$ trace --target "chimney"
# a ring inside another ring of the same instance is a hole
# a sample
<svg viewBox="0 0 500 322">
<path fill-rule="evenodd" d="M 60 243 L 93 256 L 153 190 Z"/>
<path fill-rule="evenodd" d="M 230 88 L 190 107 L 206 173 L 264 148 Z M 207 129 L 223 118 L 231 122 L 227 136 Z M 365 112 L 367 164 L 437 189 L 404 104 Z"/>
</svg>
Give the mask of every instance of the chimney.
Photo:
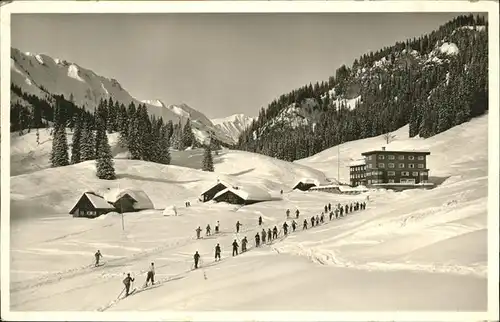
<svg viewBox="0 0 500 322">
<path fill-rule="evenodd" d="M 382 151 L 385 151 L 385 147 L 382 147 Z"/>
</svg>

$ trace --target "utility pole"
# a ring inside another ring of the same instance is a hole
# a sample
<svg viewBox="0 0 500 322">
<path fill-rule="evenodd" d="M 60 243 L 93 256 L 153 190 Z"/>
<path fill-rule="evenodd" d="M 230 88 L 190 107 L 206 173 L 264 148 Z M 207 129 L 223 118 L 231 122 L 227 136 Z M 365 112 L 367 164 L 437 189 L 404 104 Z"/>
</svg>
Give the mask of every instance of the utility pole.
<svg viewBox="0 0 500 322">
<path fill-rule="evenodd" d="M 120 208 L 122 223 L 122 231 L 124 231 L 124 222 L 123 207 L 122 200 L 120 197 Z M 120 192 L 119 183 L 118 181 L 118 193 Z"/>
<path fill-rule="evenodd" d="M 337 166 L 338 170 L 337 173 L 338 171 L 337 178 L 339 185 L 340 183 L 340 176 L 339 172 L 340 166 L 340 143 L 338 146 L 338 150 L 337 161 L 338 159 Z"/>
</svg>

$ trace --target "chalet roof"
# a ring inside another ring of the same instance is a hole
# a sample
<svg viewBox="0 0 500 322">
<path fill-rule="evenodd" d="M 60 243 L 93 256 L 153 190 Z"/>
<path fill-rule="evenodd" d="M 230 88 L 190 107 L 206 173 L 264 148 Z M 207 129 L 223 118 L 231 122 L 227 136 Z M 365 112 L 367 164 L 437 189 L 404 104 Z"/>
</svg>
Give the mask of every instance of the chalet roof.
<svg viewBox="0 0 500 322">
<path fill-rule="evenodd" d="M 271 200 L 272 198 L 270 193 L 259 187 L 249 185 L 245 185 L 245 187 L 240 187 L 237 189 L 232 188 L 227 188 L 219 192 L 215 195 L 213 199 L 215 199 L 220 196 L 228 192 L 231 192 L 240 197 L 244 200 L 260 201 Z"/>
<path fill-rule="evenodd" d="M 315 184 L 313 185 L 319 186 L 320 184 L 320 180 L 312 178 L 302 178 L 298 180 L 297 179 L 294 185 L 294 187 L 298 185 L 298 184 L 302 182 L 304 184 Z"/>
<path fill-rule="evenodd" d="M 339 186 L 339 190 L 342 192 L 357 191 L 368 191 L 368 189 L 366 187 L 362 186 L 353 187 L 347 186 Z"/>
<path fill-rule="evenodd" d="M 377 153 L 392 153 L 397 155 L 398 154 L 421 154 L 428 155 L 432 154 L 428 151 L 422 151 L 410 150 L 406 151 L 382 150 L 371 150 L 373 151 L 369 151 L 361 153 L 363 156 L 372 154 Z"/>
<path fill-rule="evenodd" d="M 124 196 L 128 195 L 136 201 L 132 207 L 137 210 L 144 209 L 154 209 L 154 206 L 151 200 L 148 196 L 143 190 L 137 189 L 132 189 L 126 188 L 128 189 L 110 189 L 103 193 L 104 199 L 109 202 L 114 203 Z"/>
<path fill-rule="evenodd" d="M 206 186 L 203 190 L 202 194 L 203 194 L 210 190 L 214 187 L 219 184 L 221 184 L 228 188 L 236 187 L 240 185 L 239 184 L 236 180 L 226 178 L 220 179 L 222 178 L 218 178 L 216 182 L 211 183 L 211 184 Z"/>
<path fill-rule="evenodd" d="M 109 203 L 103 198 L 94 194 L 91 192 L 85 192 L 84 194 L 89 200 L 91 202 L 95 209 L 115 209 L 115 207 Z"/>
</svg>

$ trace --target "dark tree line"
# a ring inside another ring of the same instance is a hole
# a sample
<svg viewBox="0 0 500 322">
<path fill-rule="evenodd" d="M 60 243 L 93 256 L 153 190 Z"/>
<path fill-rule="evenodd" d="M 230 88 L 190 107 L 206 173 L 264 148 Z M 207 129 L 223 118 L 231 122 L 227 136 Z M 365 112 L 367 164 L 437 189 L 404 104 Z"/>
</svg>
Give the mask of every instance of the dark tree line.
<svg viewBox="0 0 500 322">
<path fill-rule="evenodd" d="M 44 100 L 37 96 L 24 93 L 20 88 L 12 84 L 11 90 L 24 100 L 31 106 L 24 106 L 18 102 L 11 105 L 11 131 L 19 131 L 21 136 L 26 130 L 51 127 L 51 133 L 53 137 L 53 146 L 51 154 L 51 163 L 53 167 L 58 167 L 96 159 L 97 177 L 105 179 L 112 179 L 116 177 L 113 165 L 113 158 L 108 140 L 107 133 L 119 133 L 119 145 L 128 149 L 130 159 L 147 161 L 170 165 L 171 158 L 170 147 L 181 150 L 190 147 L 201 147 L 194 137 L 189 118 L 183 126 L 180 120 L 175 125 L 172 121 L 164 122 L 162 118 L 157 118 L 149 115 L 145 104 L 136 105 L 132 102 L 127 107 L 111 98 L 107 100 L 101 100 L 93 113 L 83 109 L 74 104 L 72 97 L 68 100 L 61 95 L 47 95 Z M 224 144 L 211 136 L 210 143 L 205 147 L 210 150 L 217 150 Z M 213 162 L 210 151 L 210 160 L 205 157 L 202 168 L 213 172 Z M 68 153 L 67 127 L 72 130 L 71 154 Z"/>
<path fill-rule="evenodd" d="M 380 135 L 397 129 L 409 123 L 409 136 L 429 137 L 483 114 L 488 110 L 488 31 L 478 31 L 464 26 L 488 26 L 484 18 L 469 15 L 458 17 L 442 26 L 438 30 L 417 39 L 412 39 L 363 55 L 354 61 L 352 67 L 341 66 L 327 82 L 309 84 L 280 97 L 269 104 L 267 109 L 262 108 L 257 119 L 241 134 L 238 144 L 239 149 L 255 152 L 291 161 L 309 156 L 344 142 Z M 276 119 L 290 106 L 301 106 L 307 100 L 313 100 L 312 109 L 318 114 L 312 122 L 297 126 Z M 459 51 L 456 55 L 449 55 L 436 49 L 445 42 L 457 44 Z M 355 108 L 351 109 L 336 98 L 351 99 L 361 97 L 355 104 Z"/>
</svg>

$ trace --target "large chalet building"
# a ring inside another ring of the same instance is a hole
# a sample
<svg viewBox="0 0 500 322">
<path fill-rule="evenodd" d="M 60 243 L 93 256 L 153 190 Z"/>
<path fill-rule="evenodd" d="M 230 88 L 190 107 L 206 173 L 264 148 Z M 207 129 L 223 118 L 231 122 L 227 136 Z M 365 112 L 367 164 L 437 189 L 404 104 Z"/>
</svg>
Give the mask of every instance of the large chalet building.
<svg viewBox="0 0 500 322">
<path fill-rule="evenodd" d="M 416 186 L 427 186 L 432 184 L 428 183 L 429 175 L 429 169 L 427 168 L 426 157 L 431 152 L 417 151 L 388 151 L 383 148 L 380 150 L 375 150 L 362 153 L 365 159 L 356 161 L 350 165 L 350 180 L 352 186 L 364 185 L 369 186 Z"/>
</svg>

